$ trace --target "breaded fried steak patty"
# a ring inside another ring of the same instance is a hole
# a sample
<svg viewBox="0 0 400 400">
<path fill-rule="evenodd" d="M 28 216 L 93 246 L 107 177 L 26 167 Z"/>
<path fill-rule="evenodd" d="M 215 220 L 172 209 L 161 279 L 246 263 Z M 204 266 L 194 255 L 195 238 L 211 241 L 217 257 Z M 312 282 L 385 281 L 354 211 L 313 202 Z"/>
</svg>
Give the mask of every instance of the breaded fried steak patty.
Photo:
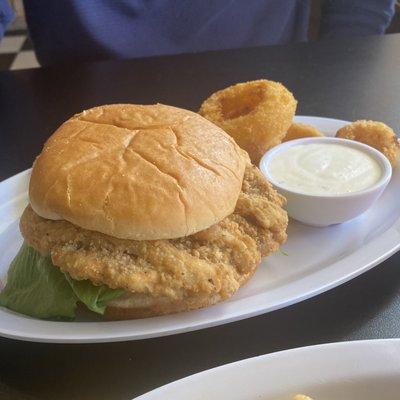
<svg viewBox="0 0 400 400">
<path fill-rule="evenodd" d="M 281 207 L 284 200 L 263 177 L 256 167 L 247 165 L 241 192 L 234 212 L 220 222 L 201 232 L 182 238 L 170 240 L 141 241 L 120 239 L 96 232 L 83 229 L 66 221 L 52 221 L 38 216 L 29 205 L 21 218 L 20 229 L 27 243 L 44 254 L 50 254 L 53 263 L 76 280 L 88 279 L 97 285 L 106 285 L 111 288 L 123 288 L 126 294 L 110 302 L 107 309 L 108 316 L 112 318 L 133 318 L 164 314 L 203 307 L 214 304 L 229 297 L 252 276 L 262 257 L 278 249 L 286 238 L 287 214 Z"/>
<path fill-rule="evenodd" d="M 73 318 L 78 301 L 94 312 L 118 319 L 134 318 L 160 315 L 208 306 L 230 297 L 252 276 L 262 257 L 277 249 L 286 240 L 287 214 L 282 208 L 284 200 L 264 178 L 258 169 L 250 164 L 248 155 L 220 128 L 196 113 L 164 105 L 142 105 L 122 104 L 97 107 L 78 114 L 67 121 L 48 139 L 34 164 L 29 187 L 30 204 L 22 215 L 20 227 L 25 242 L 9 269 L 7 286 L 0 294 L 0 304 L 18 312 L 41 318 Z"/>
</svg>

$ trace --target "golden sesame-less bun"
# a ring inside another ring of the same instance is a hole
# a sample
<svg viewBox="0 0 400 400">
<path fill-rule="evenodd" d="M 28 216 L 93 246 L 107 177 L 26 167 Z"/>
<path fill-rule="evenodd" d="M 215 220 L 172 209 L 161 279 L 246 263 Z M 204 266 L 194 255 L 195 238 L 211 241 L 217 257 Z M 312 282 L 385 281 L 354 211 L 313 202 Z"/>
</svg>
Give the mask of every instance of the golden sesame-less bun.
<svg viewBox="0 0 400 400">
<path fill-rule="evenodd" d="M 186 110 L 160 104 L 154 105 L 113 104 L 92 108 L 74 116 L 63 124 L 46 142 L 42 152 L 34 163 L 29 190 L 31 206 L 37 214 L 47 219 L 68 221 L 80 227 L 123 239 L 148 240 L 178 238 L 206 229 L 233 212 L 241 189 L 247 156 L 224 131 L 197 114 Z"/>
<path fill-rule="evenodd" d="M 266 80 L 256 80 L 237 84 L 216 92 L 202 103 L 199 113 L 229 133 L 242 148 L 248 152 L 253 163 L 257 165 L 265 152 L 281 142 L 292 122 L 297 106 L 297 102 L 291 92 L 284 86 L 277 82 Z"/>
<path fill-rule="evenodd" d="M 143 318 L 171 314 L 208 307 L 224 300 L 219 294 L 209 295 L 211 294 L 195 294 L 185 299 L 173 299 L 166 297 L 155 298 L 150 295 L 137 294 L 133 293 L 125 293 L 122 297 L 111 300 L 107 305 L 105 315 L 106 319 L 113 320 L 121 320 Z"/>
</svg>

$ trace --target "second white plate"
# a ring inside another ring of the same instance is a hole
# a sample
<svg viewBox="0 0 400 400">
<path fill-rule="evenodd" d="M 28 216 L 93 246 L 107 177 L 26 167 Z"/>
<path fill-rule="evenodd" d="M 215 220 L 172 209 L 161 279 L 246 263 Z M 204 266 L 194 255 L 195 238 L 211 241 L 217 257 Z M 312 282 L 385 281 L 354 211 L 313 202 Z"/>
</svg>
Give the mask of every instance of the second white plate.
<svg viewBox="0 0 400 400">
<path fill-rule="evenodd" d="M 162 387 L 137 398 L 135 400 L 164 400 L 168 399 L 181 400 L 218 400 L 222 399 L 237 400 L 291 400 L 295 394 L 306 394 L 316 400 L 392 400 L 399 399 L 400 387 L 400 340 L 396 339 L 337 343 L 294 349 L 240 361 L 196 374 Z"/>
<path fill-rule="evenodd" d="M 104 342 L 140 339 L 168 335 L 210 327 L 250 317 L 285 307 L 324 292 L 361 274 L 386 259 L 400 248 L 400 211 L 397 200 L 400 189 L 400 175 L 397 167 L 387 189 L 375 205 L 364 214 L 356 219 L 343 224 L 324 228 L 314 228 L 291 221 L 288 229 L 289 239 L 282 249 L 287 255 L 279 252 L 263 260 L 254 277 L 228 301 L 206 309 L 167 316 L 137 320 L 123 321 L 90 321 L 58 322 L 38 320 L 14 313 L 0 307 L 0 335 L 26 340 L 46 342 Z M 4 281 L 10 262 L 17 252 L 22 242 L 18 227 L 19 216 L 28 201 L 27 190 L 30 171 L 26 171 L 0 183 L 0 281 Z M 296 121 L 314 125 L 330 137 L 347 122 L 344 121 L 313 117 L 296 117 Z"/>
</svg>

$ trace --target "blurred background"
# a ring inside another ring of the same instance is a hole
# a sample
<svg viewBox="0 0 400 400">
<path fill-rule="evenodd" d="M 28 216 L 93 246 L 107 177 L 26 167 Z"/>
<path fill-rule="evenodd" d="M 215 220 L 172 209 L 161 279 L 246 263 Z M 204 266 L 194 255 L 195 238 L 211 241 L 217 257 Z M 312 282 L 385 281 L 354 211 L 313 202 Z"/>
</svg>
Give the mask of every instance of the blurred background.
<svg viewBox="0 0 400 400">
<path fill-rule="evenodd" d="M 23 0 L 0 0 L 0 70 L 13 70 L 38 67 L 45 65 L 117 58 L 131 58 L 147 56 L 276 44 L 307 40 L 314 41 L 329 38 L 375 34 L 400 33 L 400 1 L 392 0 L 210 0 L 184 2 L 177 0 L 84 0 L 25 0 L 25 7 Z M 217 44 L 207 45 L 214 34 Z M 277 20 L 277 26 L 272 26 L 268 18 Z M 230 23 L 236 23 L 235 29 L 230 29 Z M 156 26 L 163 26 L 159 32 L 155 32 Z M 199 33 L 192 33 L 190 29 L 197 29 Z M 181 38 L 186 35 L 190 38 L 185 40 Z M 148 51 L 142 49 L 148 45 Z"/>
</svg>

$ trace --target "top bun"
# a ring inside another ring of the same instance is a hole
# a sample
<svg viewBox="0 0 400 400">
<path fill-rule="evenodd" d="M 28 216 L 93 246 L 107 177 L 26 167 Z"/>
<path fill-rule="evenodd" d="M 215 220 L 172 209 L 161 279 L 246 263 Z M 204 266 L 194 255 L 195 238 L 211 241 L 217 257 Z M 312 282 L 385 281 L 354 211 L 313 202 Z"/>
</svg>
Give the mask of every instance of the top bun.
<svg viewBox="0 0 400 400">
<path fill-rule="evenodd" d="M 74 116 L 63 124 L 45 143 L 43 150 L 34 163 L 29 188 L 30 201 L 35 212 L 44 218 L 56 220 L 64 219 L 83 228 L 100 232 L 122 239 L 146 240 L 167 239 L 183 237 L 205 229 L 218 222 L 233 212 L 240 192 L 245 168 L 248 158 L 229 135 L 212 123 L 195 113 L 182 109 L 159 104 L 153 105 L 114 104 L 92 108 Z"/>
</svg>

